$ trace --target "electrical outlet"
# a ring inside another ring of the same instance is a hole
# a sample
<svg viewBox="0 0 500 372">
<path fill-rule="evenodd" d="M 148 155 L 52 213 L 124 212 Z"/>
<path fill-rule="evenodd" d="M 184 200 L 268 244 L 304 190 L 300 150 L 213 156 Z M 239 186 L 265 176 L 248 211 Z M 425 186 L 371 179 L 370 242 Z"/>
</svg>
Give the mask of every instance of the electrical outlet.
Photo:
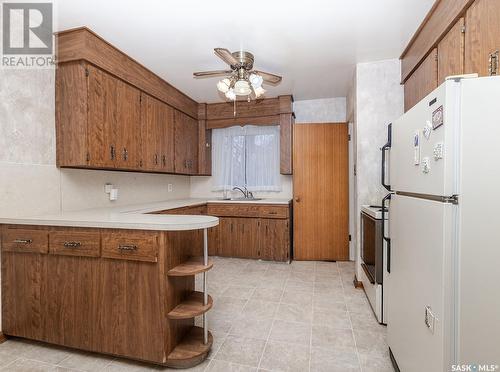
<svg viewBox="0 0 500 372">
<path fill-rule="evenodd" d="M 168 184 L 168 189 L 167 187 L 168 191 L 168 192 L 172 192 L 173 190 L 173 184 Z"/>
</svg>

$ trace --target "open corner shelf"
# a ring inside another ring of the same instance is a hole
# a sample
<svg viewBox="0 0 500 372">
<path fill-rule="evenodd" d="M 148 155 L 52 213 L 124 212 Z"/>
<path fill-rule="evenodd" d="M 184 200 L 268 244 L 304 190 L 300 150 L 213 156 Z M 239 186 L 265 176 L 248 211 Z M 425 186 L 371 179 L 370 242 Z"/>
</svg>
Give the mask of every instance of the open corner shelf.
<svg viewBox="0 0 500 372">
<path fill-rule="evenodd" d="M 168 355 L 166 364 L 170 367 L 177 368 L 185 368 L 192 367 L 202 362 L 206 357 L 213 343 L 213 335 L 208 331 L 208 343 L 204 345 L 203 328 L 194 326 L 177 345 L 172 352 Z"/>
<path fill-rule="evenodd" d="M 213 302 L 212 297 L 208 295 L 208 301 L 207 306 L 203 304 L 204 300 L 204 296 L 203 292 L 194 291 L 194 292 L 167 314 L 170 319 L 189 319 L 203 314 L 212 308 Z"/>
<path fill-rule="evenodd" d="M 180 276 L 190 276 L 198 274 L 210 270 L 213 266 L 213 262 L 210 260 L 208 260 L 208 265 L 204 265 L 203 257 L 193 257 L 187 261 L 175 267 L 168 271 L 167 275 L 175 277 Z"/>
</svg>

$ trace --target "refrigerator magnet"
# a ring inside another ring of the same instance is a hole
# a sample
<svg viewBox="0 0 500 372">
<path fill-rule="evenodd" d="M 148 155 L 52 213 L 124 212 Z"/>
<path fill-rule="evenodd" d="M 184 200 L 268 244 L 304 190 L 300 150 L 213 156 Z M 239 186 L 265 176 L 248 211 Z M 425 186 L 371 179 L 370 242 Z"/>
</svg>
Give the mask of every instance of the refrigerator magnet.
<svg viewBox="0 0 500 372">
<path fill-rule="evenodd" d="M 413 146 L 414 144 L 414 165 L 419 165 L 420 163 L 420 135 L 419 131 L 416 131 L 414 135 Z"/>
<path fill-rule="evenodd" d="M 430 121 L 427 121 L 425 127 L 424 125 L 423 131 L 424 137 L 428 140 L 429 140 L 433 129 L 432 123 L 431 125 Z"/>
<path fill-rule="evenodd" d="M 444 124 L 443 106 L 442 105 L 432 113 L 432 126 L 434 130 L 435 130 Z"/>
</svg>

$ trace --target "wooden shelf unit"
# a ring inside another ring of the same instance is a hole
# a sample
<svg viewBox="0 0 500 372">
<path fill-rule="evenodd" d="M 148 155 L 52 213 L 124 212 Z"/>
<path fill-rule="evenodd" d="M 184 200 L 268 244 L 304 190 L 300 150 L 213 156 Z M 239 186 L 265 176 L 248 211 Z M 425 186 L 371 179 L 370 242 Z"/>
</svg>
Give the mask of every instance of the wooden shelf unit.
<svg viewBox="0 0 500 372">
<path fill-rule="evenodd" d="M 177 345 L 167 358 L 167 366 L 175 368 L 189 368 L 202 362 L 207 356 L 213 343 L 212 333 L 208 332 L 208 342 L 204 343 L 204 332 L 203 328 L 194 326 Z"/>
<path fill-rule="evenodd" d="M 170 319 L 189 319 L 198 316 L 202 315 L 212 308 L 213 304 L 213 300 L 211 296 L 208 295 L 208 300 L 206 306 L 204 303 L 204 296 L 203 292 L 195 291 L 178 305 L 174 309 L 167 314 Z"/>
<path fill-rule="evenodd" d="M 191 276 L 208 271 L 213 267 L 213 263 L 210 259 L 208 262 L 208 265 L 204 265 L 203 258 L 201 257 L 195 257 L 179 265 L 168 271 L 167 275 L 172 277 L 183 276 Z"/>
</svg>

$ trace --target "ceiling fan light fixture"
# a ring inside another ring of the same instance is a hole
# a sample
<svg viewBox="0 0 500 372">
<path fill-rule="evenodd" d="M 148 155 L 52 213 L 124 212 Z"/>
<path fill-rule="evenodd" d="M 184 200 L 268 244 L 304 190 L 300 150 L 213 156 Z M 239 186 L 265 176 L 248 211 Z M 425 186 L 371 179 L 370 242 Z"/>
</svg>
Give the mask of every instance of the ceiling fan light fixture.
<svg viewBox="0 0 500 372">
<path fill-rule="evenodd" d="M 226 79 L 223 79 L 217 83 L 217 88 L 220 92 L 225 93 L 227 93 L 230 89 L 230 85 L 231 83 L 229 79 L 228 78 L 224 78 Z"/>
<path fill-rule="evenodd" d="M 250 85 L 247 80 L 241 79 L 237 81 L 234 86 L 234 93 L 237 95 L 242 96 L 246 96 L 250 94 L 251 94 L 252 91 Z"/>
<path fill-rule="evenodd" d="M 236 95 L 233 89 L 231 87 L 225 94 L 226 98 L 233 101 L 236 100 Z"/>
<path fill-rule="evenodd" d="M 266 90 L 260 86 L 256 88 L 254 88 L 254 92 L 257 99 L 258 98 L 265 94 L 266 92 Z"/>
<path fill-rule="evenodd" d="M 249 77 L 249 80 L 251 84 L 254 89 L 260 88 L 263 82 L 263 78 L 259 75 L 255 74 L 251 74 Z"/>
</svg>

